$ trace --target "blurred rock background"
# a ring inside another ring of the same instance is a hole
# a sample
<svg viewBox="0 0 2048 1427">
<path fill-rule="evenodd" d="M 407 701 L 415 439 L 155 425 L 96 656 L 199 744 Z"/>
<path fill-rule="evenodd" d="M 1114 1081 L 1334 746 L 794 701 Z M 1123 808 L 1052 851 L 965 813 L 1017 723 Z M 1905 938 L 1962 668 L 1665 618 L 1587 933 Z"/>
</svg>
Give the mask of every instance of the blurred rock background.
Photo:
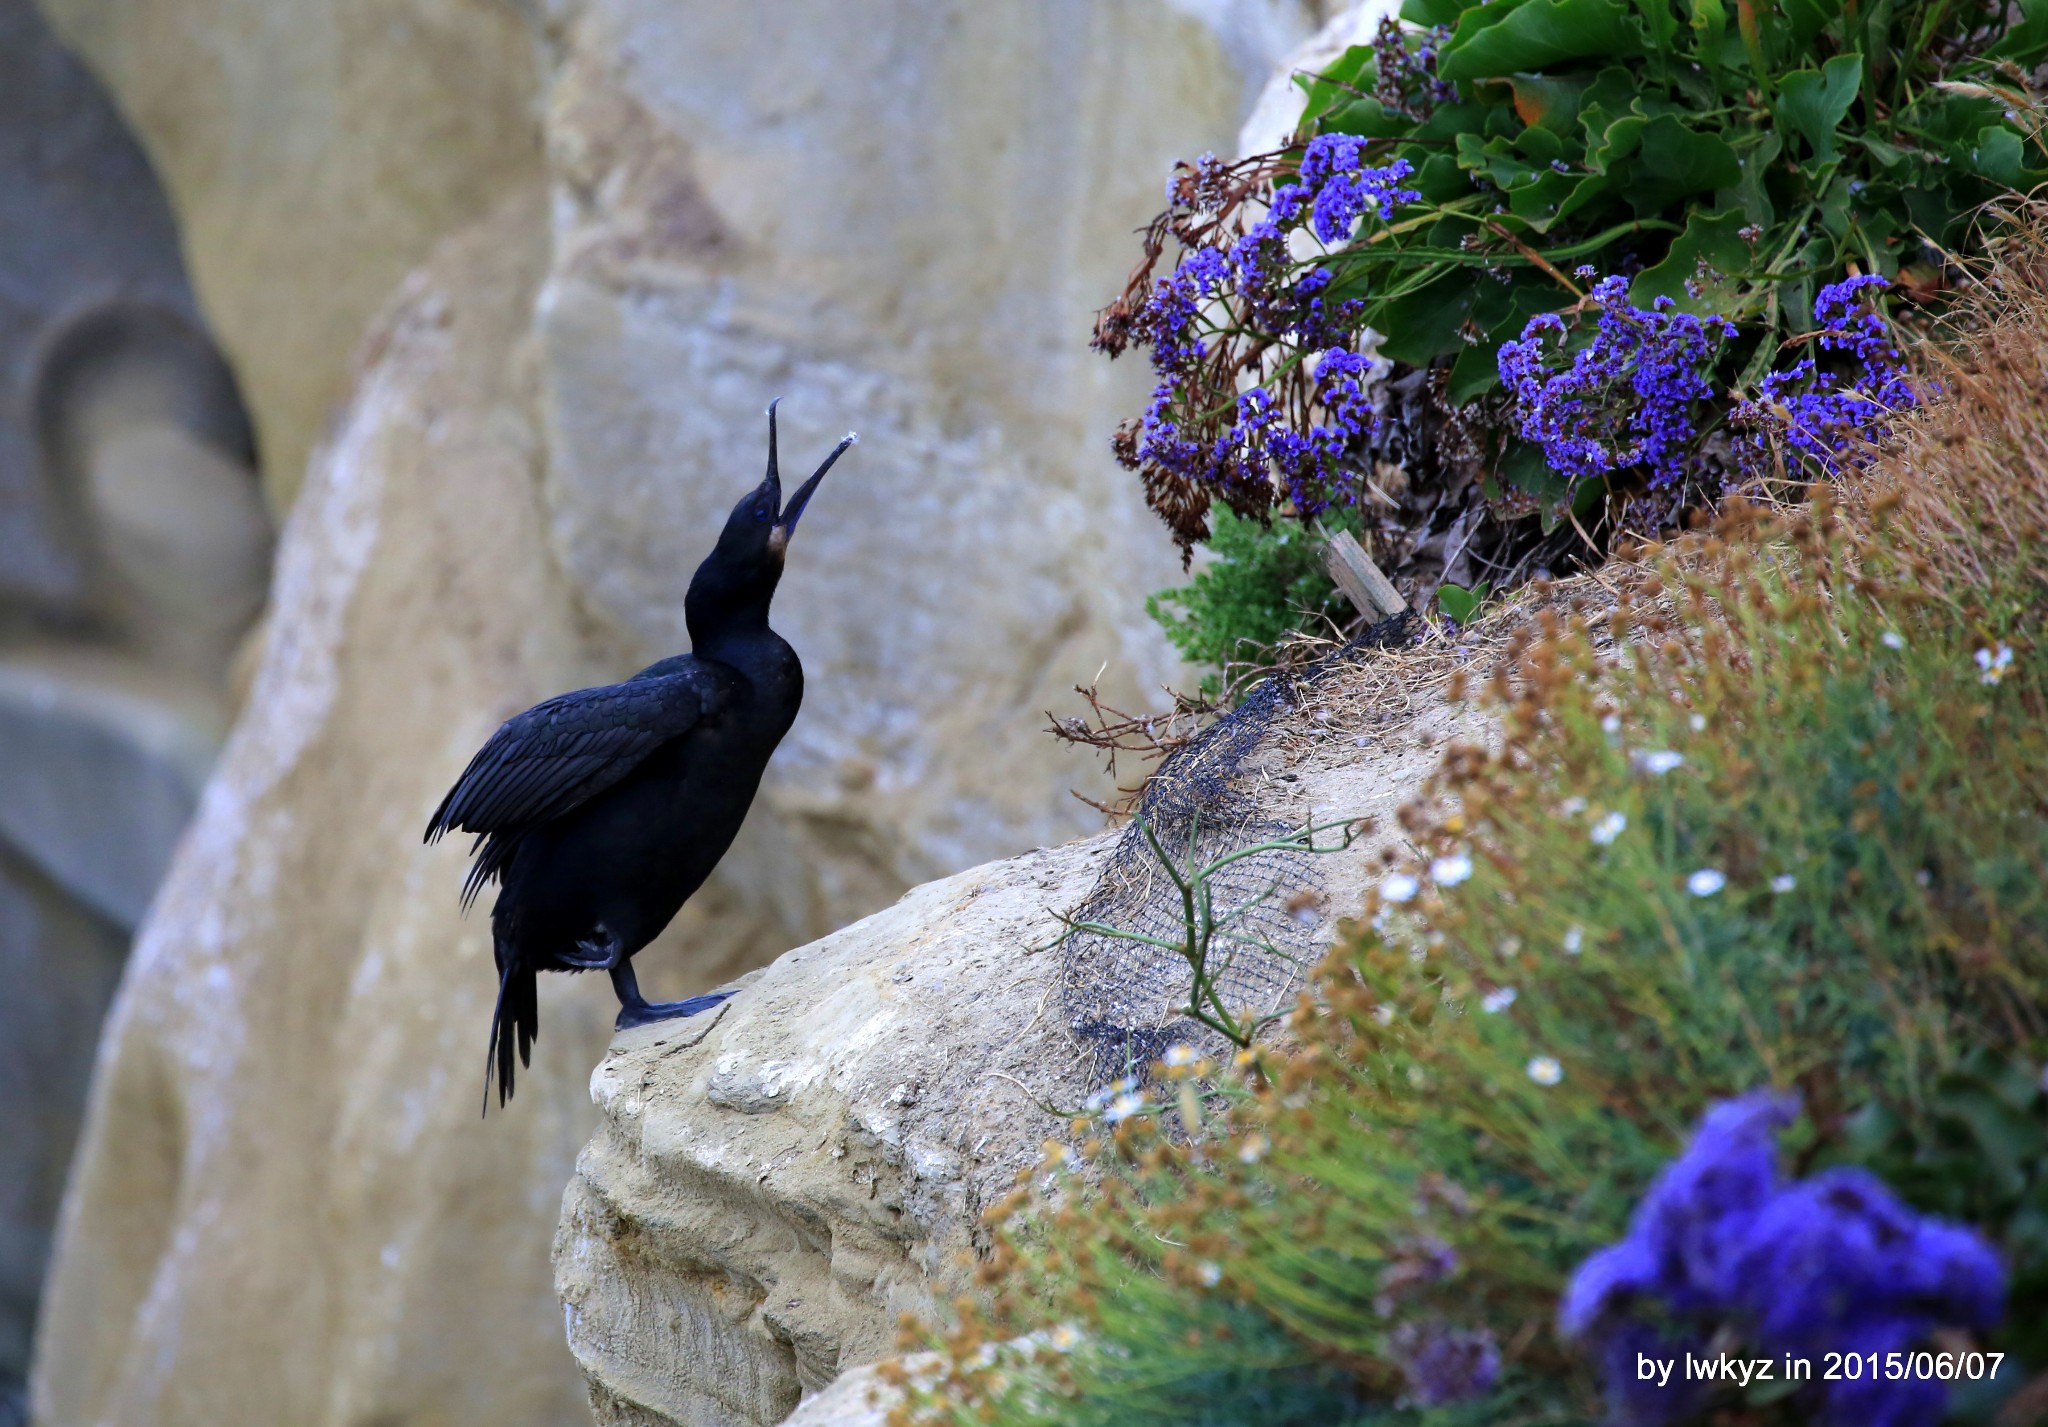
<svg viewBox="0 0 2048 1427">
<path fill-rule="evenodd" d="M 809 702 L 725 868 L 643 963 L 659 995 L 712 985 L 965 865 L 1085 831 L 1091 770 L 1035 731 L 1078 679 L 1140 701 L 1173 670 L 1141 599 L 1177 574 L 1172 552 L 1104 441 L 1144 381 L 1085 352 L 1090 312 L 1118 283 L 1172 158 L 1226 149 L 1271 67 L 1319 18 L 1297 0 L 265 0 L 0 0 L 0 1006 L 0 1396 L 32 1377 L 33 1417 L 48 1425 L 587 1421 L 549 1281 L 548 1242 L 575 1151 L 595 1124 L 585 1082 L 607 1039 L 611 999 L 599 984 L 550 984 L 540 1059 L 508 1115 L 475 1118 L 491 980 L 485 917 L 456 915 L 462 849 L 417 845 L 426 812 L 495 722 L 552 691 L 617 676 L 682 646 L 681 595 L 712 523 L 760 473 L 763 404 L 780 394 L 793 465 L 851 426 L 864 436 L 807 519 L 777 611 L 811 673 Z"/>
</svg>

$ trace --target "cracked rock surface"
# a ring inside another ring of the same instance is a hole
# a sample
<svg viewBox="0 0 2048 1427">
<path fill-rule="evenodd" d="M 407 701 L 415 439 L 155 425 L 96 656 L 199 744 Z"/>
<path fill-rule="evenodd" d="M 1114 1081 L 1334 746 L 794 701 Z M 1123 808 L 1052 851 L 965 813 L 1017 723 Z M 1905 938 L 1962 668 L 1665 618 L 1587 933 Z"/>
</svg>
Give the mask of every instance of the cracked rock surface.
<svg viewBox="0 0 2048 1427">
<path fill-rule="evenodd" d="M 555 1267 L 571 1347 L 586 1374 L 599 1427 L 856 1426 L 881 1421 L 864 1372 L 835 1377 L 892 1353 L 900 1314 L 929 1315 L 967 1287 L 972 1262 L 987 1242 L 982 1216 L 1065 1125 L 1048 1107 L 1076 1107 L 1090 1091 L 1089 1059 L 1068 1033 L 1060 1003 L 1056 915 L 1082 900 L 1109 856 L 1117 834 L 1107 832 L 921 885 L 888 909 L 790 953 L 741 981 L 739 994 L 713 1014 L 620 1033 L 591 1081 L 602 1124 L 578 1160 L 555 1242 Z M 1401 804 L 1414 798 L 1458 716 L 1438 702 L 1384 717 L 1370 736 L 1300 717 L 1282 747 L 1263 749 L 1249 764 L 1262 801 L 1288 817 L 1371 816 L 1380 831 L 1346 852 L 1322 859 L 1326 929 L 1358 904 Z"/>
</svg>

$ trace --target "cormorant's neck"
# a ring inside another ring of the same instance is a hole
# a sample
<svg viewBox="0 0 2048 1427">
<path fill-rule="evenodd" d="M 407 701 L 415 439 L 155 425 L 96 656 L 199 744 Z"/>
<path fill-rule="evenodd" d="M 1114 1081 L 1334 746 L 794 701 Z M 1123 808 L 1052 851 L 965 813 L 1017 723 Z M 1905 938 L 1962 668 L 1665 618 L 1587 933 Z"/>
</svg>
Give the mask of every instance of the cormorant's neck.
<svg viewBox="0 0 2048 1427">
<path fill-rule="evenodd" d="M 717 551 L 698 568 L 685 597 L 685 618 L 694 653 L 715 658 L 721 648 L 743 649 L 777 638 L 769 628 L 769 610 L 781 572 L 779 563 L 731 558 Z"/>
<path fill-rule="evenodd" d="M 713 659 L 744 671 L 761 658 L 776 659 L 787 647 L 786 642 L 768 625 L 767 608 L 721 611 L 722 617 L 715 620 L 689 620 L 693 653 L 699 657 Z"/>
</svg>

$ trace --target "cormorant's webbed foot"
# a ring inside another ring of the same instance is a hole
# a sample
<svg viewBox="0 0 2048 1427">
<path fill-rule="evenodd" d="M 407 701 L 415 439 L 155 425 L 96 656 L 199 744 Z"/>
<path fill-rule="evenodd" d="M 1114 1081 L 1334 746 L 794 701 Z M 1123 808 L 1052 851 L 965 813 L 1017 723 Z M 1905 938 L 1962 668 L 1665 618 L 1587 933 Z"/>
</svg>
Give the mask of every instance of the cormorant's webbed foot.
<svg viewBox="0 0 2048 1427">
<path fill-rule="evenodd" d="M 621 1006 L 614 1027 L 619 1030 L 665 1020 L 691 1016 L 716 1006 L 734 994 L 729 992 L 700 995 L 673 1002 L 653 1003 L 646 1001 L 640 992 L 629 960 L 621 960 L 610 972 Z"/>
</svg>

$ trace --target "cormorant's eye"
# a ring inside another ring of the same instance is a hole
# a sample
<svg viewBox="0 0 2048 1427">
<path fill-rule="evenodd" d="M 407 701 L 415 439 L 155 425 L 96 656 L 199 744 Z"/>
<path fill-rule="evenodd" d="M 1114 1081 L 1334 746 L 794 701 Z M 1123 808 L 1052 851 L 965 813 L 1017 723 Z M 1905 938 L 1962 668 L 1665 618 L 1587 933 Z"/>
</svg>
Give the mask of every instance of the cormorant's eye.
<svg viewBox="0 0 2048 1427">
<path fill-rule="evenodd" d="M 764 521 L 772 519 L 772 513 L 767 504 L 763 503 L 757 505 L 754 512 L 757 520 Z"/>
</svg>

